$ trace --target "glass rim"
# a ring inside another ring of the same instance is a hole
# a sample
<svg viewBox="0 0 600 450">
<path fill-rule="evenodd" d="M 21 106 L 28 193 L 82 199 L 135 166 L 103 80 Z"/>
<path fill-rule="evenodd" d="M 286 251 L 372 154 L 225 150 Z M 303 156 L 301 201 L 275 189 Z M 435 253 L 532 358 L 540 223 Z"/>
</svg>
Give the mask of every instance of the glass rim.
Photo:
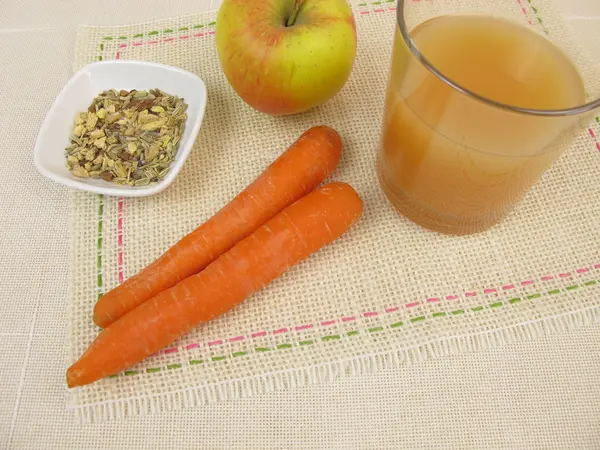
<svg viewBox="0 0 600 450">
<path fill-rule="evenodd" d="M 590 112 L 600 107 L 600 98 L 591 101 L 574 107 L 563 109 L 533 109 L 520 107 L 496 101 L 476 93 L 469 89 L 455 82 L 442 73 L 421 53 L 416 44 L 411 37 L 408 30 L 404 16 L 405 0 L 398 0 L 396 13 L 397 15 L 397 23 L 404 42 L 408 47 L 413 55 L 431 72 L 439 79 L 452 88 L 468 96 L 476 99 L 492 106 L 519 113 L 537 116 L 565 116 L 578 115 Z"/>
</svg>

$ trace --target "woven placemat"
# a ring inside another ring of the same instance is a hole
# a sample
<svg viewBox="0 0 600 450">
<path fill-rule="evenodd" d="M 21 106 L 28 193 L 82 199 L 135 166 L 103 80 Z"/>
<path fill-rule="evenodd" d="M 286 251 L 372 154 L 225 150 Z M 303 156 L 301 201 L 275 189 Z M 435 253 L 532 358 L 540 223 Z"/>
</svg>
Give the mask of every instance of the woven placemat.
<svg viewBox="0 0 600 450">
<path fill-rule="evenodd" d="M 96 60 L 119 59 L 149 60 L 178 66 L 200 75 L 207 85 L 209 100 L 205 120 L 191 156 L 174 184 L 165 193 L 146 199 L 105 198 L 85 193 L 73 193 L 71 232 L 70 364 L 91 343 L 98 331 L 90 319 L 96 298 L 146 265 L 183 236 L 195 228 L 239 192 L 307 128 L 326 123 L 339 131 L 345 144 L 341 163 L 333 178 L 347 181 L 359 192 L 366 206 L 363 218 L 347 235 L 296 267 L 225 316 L 195 330 L 165 350 L 121 374 L 70 392 L 69 405 L 85 421 L 182 407 L 330 380 L 339 376 L 369 372 L 432 356 L 479 349 L 600 320 L 600 142 L 600 120 L 593 122 L 571 149 L 559 160 L 510 217 L 486 233 L 463 237 L 450 237 L 427 231 L 398 215 L 385 198 L 377 182 L 375 162 L 395 21 L 395 7 L 390 1 L 354 4 L 358 35 L 358 52 L 354 70 L 344 90 L 326 105 L 299 116 L 274 118 L 255 112 L 236 96 L 219 68 L 214 39 L 215 12 L 125 27 L 78 29 L 74 69 Z M 547 1 L 528 2 L 501 0 L 497 6 L 522 23 L 548 31 L 556 21 Z M 422 0 L 421 8 L 432 8 L 433 2 Z"/>
</svg>

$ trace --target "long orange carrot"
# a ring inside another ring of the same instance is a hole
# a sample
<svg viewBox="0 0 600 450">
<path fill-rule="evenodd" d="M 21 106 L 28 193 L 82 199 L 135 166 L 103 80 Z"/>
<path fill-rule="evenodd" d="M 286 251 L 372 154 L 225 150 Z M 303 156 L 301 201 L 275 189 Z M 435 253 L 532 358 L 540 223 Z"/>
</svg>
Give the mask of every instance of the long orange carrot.
<svg viewBox="0 0 600 450">
<path fill-rule="evenodd" d="M 149 266 L 100 298 L 94 308 L 93 320 L 99 327 L 105 327 L 157 294 L 191 275 L 198 273 L 237 242 L 250 234 L 284 208 L 313 190 L 335 169 L 341 155 L 341 142 L 338 134 L 328 126 L 310 128 L 257 179 L 227 205 L 206 222 L 182 239 Z"/>
<path fill-rule="evenodd" d="M 362 203 L 356 192 L 347 184 L 335 182 L 317 189 L 285 209 L 221 256 L 201 272 L 186 279 L 136 308 L 103 330 L 82 356 L 67 370 L 67 385 L 71 387 L 88 384 L 102 378 L 119 372 L 160 350 L 198 325 L 219 316 L 242 302 L 247 296 L 260 289 L 294 265 L 343 234 L 362 214 Z"/>
</svg>

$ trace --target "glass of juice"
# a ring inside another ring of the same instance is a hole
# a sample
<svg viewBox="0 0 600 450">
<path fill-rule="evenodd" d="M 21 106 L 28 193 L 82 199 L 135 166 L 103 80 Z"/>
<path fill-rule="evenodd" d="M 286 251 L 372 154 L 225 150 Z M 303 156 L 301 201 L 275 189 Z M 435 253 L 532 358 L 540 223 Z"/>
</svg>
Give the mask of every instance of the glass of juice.
<svg viewBox="0 0 600 450">
<path fill-rule="evenodd" d="M 397 23 L 378 159 L 378 173 L 383 191 L 400 213 L 422 226 L 443 233 L 461 235 L 484 231 L 504 218 L 598 112 L 600 99 L 595 61 L 588 61 L 560 27 L 556 27 L 561 38 L 554 38 L 547 22 L 535 15 L 537 8 L 525 13 L 527 2 L 498 0 L 493 2 L 485 0 L 473 11 L 473 1 L 449 0 L 397 0 Z"/>
</svg>

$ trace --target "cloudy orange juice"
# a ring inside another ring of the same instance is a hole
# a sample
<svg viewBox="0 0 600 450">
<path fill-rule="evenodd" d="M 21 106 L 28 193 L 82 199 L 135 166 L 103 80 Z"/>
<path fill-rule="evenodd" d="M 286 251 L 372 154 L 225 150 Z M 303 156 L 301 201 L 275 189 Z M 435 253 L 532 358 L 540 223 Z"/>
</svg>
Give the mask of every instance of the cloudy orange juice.
<svg viewBox="0 0 600 450">
<path fill-rule="evenodd" d="M 402 35 L 397 31 L 387 93 L 378 168 L 382 188 L 400 212 L 418 224 L 437 231 L 454 234 L 466 234 L 485 230 L 505 217 L 566 147 L 580 128 L 577 116 L 541 116 L 515 111 L 514 107 L 536 110 L 559 110 L 581 105 L 585 99 L 583 83 L 574 65 L 561 50 L 544 37 L 525 27 L 502 18 L 477 15 L 453 15 L 434 18 L 417 26 L 410 34 L 414 44 L 427 61 L 420 60 L 408 47 Z"/>
</svg>

